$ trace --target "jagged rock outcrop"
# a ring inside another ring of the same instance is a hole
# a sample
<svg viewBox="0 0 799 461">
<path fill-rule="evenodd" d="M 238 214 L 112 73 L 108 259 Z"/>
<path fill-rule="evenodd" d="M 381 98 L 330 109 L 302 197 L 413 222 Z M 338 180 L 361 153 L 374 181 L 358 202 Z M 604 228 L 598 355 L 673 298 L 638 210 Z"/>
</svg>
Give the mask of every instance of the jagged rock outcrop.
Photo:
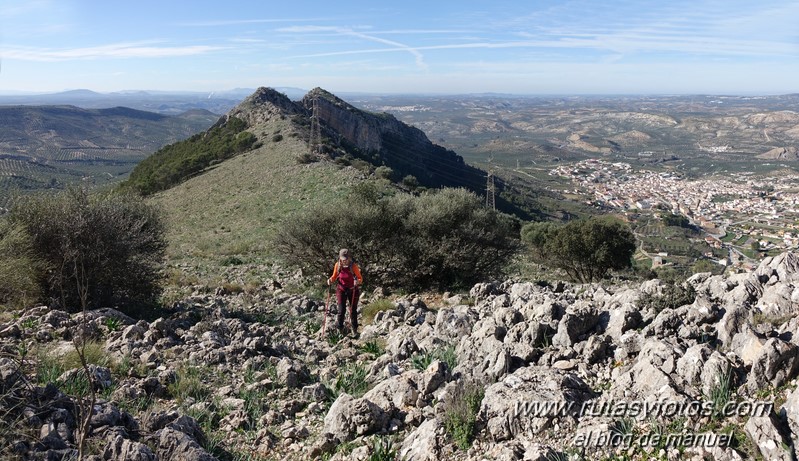
<svg viewBox="0 0 799 461">
<path fill-rule="evenodd" d="M 254 93 L 246 98 L 236 107 L 229 112 L 226 117 L 234 116 L 243 120 L 251 127 L 265 123 L 274 117 L 289 117 L 295 115 L 307 115 L 307 111 L 291 100 L 285 95 L 271 88 L 260 87 Z"/>
</svg>

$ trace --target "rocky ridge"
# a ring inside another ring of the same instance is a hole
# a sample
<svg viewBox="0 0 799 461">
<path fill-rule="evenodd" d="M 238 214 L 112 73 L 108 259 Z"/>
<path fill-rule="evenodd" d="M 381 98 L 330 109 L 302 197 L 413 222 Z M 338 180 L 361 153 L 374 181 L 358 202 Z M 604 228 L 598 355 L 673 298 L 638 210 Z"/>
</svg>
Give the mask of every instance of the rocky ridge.
<svg viewBox="0 0 799 461">
<path fill-rule="evenodd" d="M 358 339 L 336 336 L 322 339 L 319 329 L 324 300 L 282 292 L 279 281 L 270 281 L 252 293 L 199 293 L 173 306 L 169 315 L 152 321 L 136 320 L 110 308 L 91 311 L 85 317 L 41 306 L 0 325 L 0 407 L 6 459 L 66 459 L 77 452 L 81 404 L 69 385 L 85 372 L 71 368 L 46 380 L 47 363 L 65 363 L 76 334 L 93 338 L 102 359 L 89 367 L 98 396 L 89 423 L 90 460 L 345 459 L 365 460 L 377 453 L 395 452 L 396 459 L 537 460 L 566 459 L 702 459 L 735 460 L 758 456 L 768 460 L 795 459 L 795 442 L 799 437 L 799 317 L 799 254 L 787 253 L 764 260 L 754 272 L 724 276 L 696 274 L 682 287 L 696 294 L 691 304 L 671 305 L 651 301 L 668 294 L 668 285 L 658 280 L 613 286 L 511 281 L 477 284 L 467 296 L 446 294 L 435 304 L 413 294 L 387 302 L 379 290 L 364 296 L 363 302 L 384 305 Z M 477 396 L 471 412 L 459 412 L 469 395 Z M 679 443 L 654 442 L 653 435 L 678 437 Z"/>
<path fill-rule="evenodd" d="M 314 116 L 318 118 L 322 137 L 321 151 L 334 157 L 350 155 L 378 166 L 385 165 L 402 175 L 413 175 L 421 185 L 428 187 L 464 187 L 479 193 L 485 186 L 485 172 L 466 164 L 462 158 L 454 152 L 432 143 L 422 131 L 397 120 L 394 116 L 384 113 L 372 113 L 361 110 L 321 88 L 316 88 L 308 92 L 301 101 L 296 102 L 274 89 L 262 87 L 229 112 L 219 123 L 232 116 L 238 117 L 247 123 L 252 132 L 276 117 L 291 120 L 300 127 L 304 137 L 308 136 Z"/>
</svg>

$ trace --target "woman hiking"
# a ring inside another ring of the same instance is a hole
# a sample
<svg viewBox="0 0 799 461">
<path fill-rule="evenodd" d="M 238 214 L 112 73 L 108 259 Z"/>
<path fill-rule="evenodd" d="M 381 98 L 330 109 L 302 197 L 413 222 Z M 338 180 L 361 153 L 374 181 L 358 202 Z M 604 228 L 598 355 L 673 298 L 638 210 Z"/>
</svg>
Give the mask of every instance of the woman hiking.
<svg viewBox="0 0 799 461">
<path fill-rule="evenodd" d="M 345 310 L 346 305 L 349 300 L 350 306 L 350 320 L 353 336 L 358 337 L 358 318 L 357 307 L 359 295 L 359 286 L 362 285 L 363 281 L 359 265 L 352 260 L 348 249 L 341 249 L 339 253 L 339 258 L 334 267 L 332 276 L 327 281 L 329 285 L 337 281 L 336 293 L 337 303 L 337 326 L 340 331 L 344 330 Z"/>
</svg>

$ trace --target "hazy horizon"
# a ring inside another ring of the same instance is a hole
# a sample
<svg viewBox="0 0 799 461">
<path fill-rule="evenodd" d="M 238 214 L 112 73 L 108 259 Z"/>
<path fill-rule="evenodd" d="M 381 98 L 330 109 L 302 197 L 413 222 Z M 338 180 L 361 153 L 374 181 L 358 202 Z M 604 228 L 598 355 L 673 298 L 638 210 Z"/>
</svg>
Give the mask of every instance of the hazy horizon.
<svg viewBox="0 0 799 461">
<path fill-rule="evenodd" d="M 753 98 L 788 96 L 799 94 L 799 92 L 785 93 L 647 93 L 537 93 L 483 92 L 459 93 L 429 92 L 377 92 L 355 91 L 332 92 L 339 95 L 352 95 L 402 97 L 472 96 L 492 95 L 516 97 L 599 97 L 603 98 L 626 97 L 717 97 Z M 86 91 L 100 95 L 116 95 L 142 93 L 172 95 L 209 95 L 231 93 L 235 94 L 240 93 L 249 95 L 258 88 L 235 88 L 211 90 L 175 90 L 153 89 L 126 89 L 110 91 L 96 91 L 89 88 L 68 88 L 63 90 L 53 91 L 32 91 L 0 90 L 0 96 L 42 96 L 66 94 L 66 93 Z M 268 85 L 260 85 L 264 87 L 269 87 L 277 90 L 288 89 L 305 93 L 309 92 L 313 88 L 283 87 L 275 87 Z"/>
<path fill-rule="evenodd" d="M 310 88 L 319 86 L 335 93 L 432 95 L 496 93 L 531 96 L 566 95 L 775 95 L 799 93 L 799 33 L 799 2 L 768 0 L 761 2 L 703 0 L 670 2 L 620 1 L 605 5 L 585 0 L 536 2 L 532 5 L 507 0 L 477 5 L 457 1 L 425 2 L 412 0 L 399 5 L 381 5 L 363 1 L 337 3 L 309 1 L 264 4 L 248 0 L 226 2 L 172 2 L 98 3 L 85 0 L 0 0 L 0 94 L 51 93 L 83 88 L 102 93 L 129 91 L 163 91 L 222 92 L 237 88 L 277 87 Z"/>
</svg>

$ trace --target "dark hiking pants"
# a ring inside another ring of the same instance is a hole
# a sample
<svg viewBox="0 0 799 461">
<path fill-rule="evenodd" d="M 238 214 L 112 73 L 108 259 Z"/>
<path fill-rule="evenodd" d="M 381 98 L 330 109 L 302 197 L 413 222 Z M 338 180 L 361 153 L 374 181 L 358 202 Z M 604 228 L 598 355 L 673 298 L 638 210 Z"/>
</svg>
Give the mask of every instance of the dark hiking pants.
<svg viewBox="0 0 799 461">
<path fill-rule="evenodd" d="M 338 307 L 337 318 L 337 325 L 339 329 L 343 329 L 347 304 L 350 303 L 350 322 L 352 326 L 352 332 L 358 332 L 358 318 L 357 307 L 359 295 L 359 291 L 358 287 L 345 288 L 341 284 L 337 285 L 336 294 Z"/>
</svg>

